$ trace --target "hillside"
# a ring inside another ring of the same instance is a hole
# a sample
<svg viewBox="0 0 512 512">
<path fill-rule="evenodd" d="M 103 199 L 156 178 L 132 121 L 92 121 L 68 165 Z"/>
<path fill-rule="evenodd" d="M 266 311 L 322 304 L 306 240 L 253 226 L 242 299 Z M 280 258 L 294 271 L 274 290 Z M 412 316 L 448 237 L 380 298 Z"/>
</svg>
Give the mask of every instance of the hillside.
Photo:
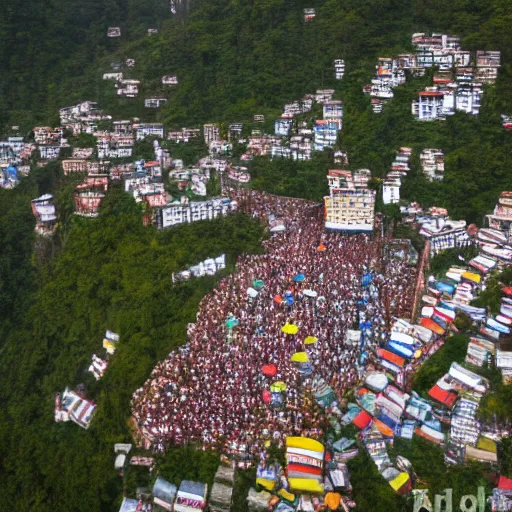
<svg viewBox="0 0 512 512">
<path fill-rule="evenodd" d="M 337 144 L 350 155 L 351 168 L 370 168 L 377 179 L 387 174 L 396 151 L 403 144 L 415 148 L 411 169 L 401 193 L 404 198 L 448 207 L 452 216 L 481 224 L 502 190 L 512 190 L 512 136 L 501 128 L 500 114 L 512 114 L 512 6 L 509 0 L 410 0 L 195 0 L 171 14 L 166 0 L 57 0 L 16 2 L 7 0 L 0 23 L 0 134 L 9 134 L 14 125 L 27 137 L 35 125 L 58 125 L 58 109 L 85 100 L 97 101 L 100 108 L 117 119 L 136 117 L 163 122 L 168 129 L 244 120 L 248 132 L 254 114 L 266 115 L 265 131 L 271 132 L 284 104 L 322 87 L 334 88 L 344 103 L 344 127 Z M 201 298 L 219 282 L 215 276 L 173 287 L 171 274 L 214 254 L 227 253 L 230 273 L 239 254 L 260 251 L 263 234 L 260 224 L 242 215 L 161 232 L 143 226 L 140 206 L 114 186 L 97 220 L 78 219 L 70 213 L 73 179 L 63 177 L 58 162 L 36 170 L 14 190 L 0 190 L 0 430 L 0 500 L 17 511 L 118 511 L 123 483 L 114 470 L 113 443 L 128 440 L 131 393 L 146 380 L 155 364 L 185 340 L 186 323 L 193 321 Z M 462 36 L 463 48 L 501 50 L 503 63 L 496 86 L 487 86 L 480 117 L 457 114 L 444 122 L 420 123 L 411 116 L 410 102 L 431 79 L 431 74 L 402 85 L 380 115 L 374 115 L 361 89 L 375 72 L 376 58 L 410 50 L 411 33 L 420 31 L 444 31 Z M 251 164 L 253 187 L 275 193 L 320 201 L 326 190 L 325 170 L 335 164 L 327 152 L 301 163 L 256 158 Z M 53 393 L 83 381 L 100 406 L 91 430 L 84 431 L 71 424 L 56 425 L 53 420 Z M 179 475 L 210 481 L 218 458 L 207 453 L 191 455 L 189 449 L 175 449 L 159 462 L 169 480 Z M 61 238 L 35 246 L 30 199 L 53 191 L 61 216 Z M 106 328 L 122 333 L 123 344 L 105 378 L 98 384 L 85 369 Z M 135 67 L 123 69 L 125 76 L 143 81 L 139 99 L 118 98 L 112 82 L 101 79 L 114 62 L 128 59 L 136 59 Z M 446 177 L 443 183 L 429 184 L 420 173 L 418 151 L 426 147 L 441 147 L 446 155 Z M 170 100 L 159 110 L 144 109 L 144 98 L 164 93 Z M 338 57 L 347 61 L 344 81 L 334 81 L 332 62 Z M 170 89 L 162 89 L 161 76 L 176 75 L 180 84 Z M 303 8 L 316 7 L 316 20 L 304 24 Z M 381 483 L 387 498 L 381 507 L 397 502 L 385 482 Z M 108 39 L 106 35 L 109 26 L 120 26 L 121 38 Z M 183 147 L 174 156 L 186 155 L 192 164 L 194 151 Z M 374 477 L 366 466 L 355 472 Z M 157 28 L 159 33 L 148 37 L 147 28 Z M 441 456 L 435 451 L 436 464 L 442 465 Z M 460 480 L 466 485 L 473 473 Z M 372 502 L 367 494 L 360 503 Z M 140 481 L 127 483 L 131 490 Z M 358 483 L 361 496 L 367 491 Z"/>
</svg>

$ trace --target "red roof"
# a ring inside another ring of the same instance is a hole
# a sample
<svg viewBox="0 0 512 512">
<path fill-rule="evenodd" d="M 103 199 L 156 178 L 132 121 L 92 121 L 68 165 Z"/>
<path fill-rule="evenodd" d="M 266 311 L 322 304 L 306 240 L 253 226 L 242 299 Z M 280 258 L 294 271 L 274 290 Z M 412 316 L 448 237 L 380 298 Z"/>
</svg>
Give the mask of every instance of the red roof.
<svg viewBox="0 0 512 512">
<path fill-rule="evenodd" d="M 432 388 L 431 388 L 428 394 L 434 399 L 450 408 L 452 407 L 458 395 L 452 391 L 447 391 L 440 388 L 437 384 Z"/>
<path fill-rule="evenodd" d="M 372 419 L 372 416 L 367 412 L 363 410 L 353 419 L 352 423 L 358 427 L 358 428 L 363 429 L 367 427 L 370 423 Z"/>
<path fill-rule="evenodd" d="M 385 349 L 380 349 L 379 348 L 378 353 L 381 358 L 386 360 L 400 367 L 404 366 L 405 360 L 405 359 Z"/>
<path fill-rule="evenodd" d="M 427 96 L 440 97 L 444 96 L 442 92 L 432 91 L 421 91 L 420 93 L 419 91 L 419 96 Z"/>
</svg>

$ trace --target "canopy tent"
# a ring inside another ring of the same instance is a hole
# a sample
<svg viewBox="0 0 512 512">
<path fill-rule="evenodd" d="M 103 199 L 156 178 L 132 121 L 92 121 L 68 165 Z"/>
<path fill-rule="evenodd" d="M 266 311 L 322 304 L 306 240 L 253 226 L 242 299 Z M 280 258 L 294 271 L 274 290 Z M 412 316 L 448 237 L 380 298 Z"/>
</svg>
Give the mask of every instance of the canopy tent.
<svg viewBox="0 0 512 512">
<path fill-rule="evenodd" d="M 257 290 L 251 287 L 247 288 L 247 295 L 249 298 L 253 298 L 253 299 L 257 297 L 259 293 Z"/>
</svg>

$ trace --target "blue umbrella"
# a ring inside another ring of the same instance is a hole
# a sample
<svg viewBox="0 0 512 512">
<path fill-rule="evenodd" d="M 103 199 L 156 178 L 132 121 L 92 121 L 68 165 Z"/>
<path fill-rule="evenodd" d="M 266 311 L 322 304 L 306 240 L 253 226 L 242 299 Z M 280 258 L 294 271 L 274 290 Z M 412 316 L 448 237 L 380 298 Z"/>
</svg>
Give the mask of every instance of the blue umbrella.
<svg viewBox="0 0 512 512">
<path fill-rule="evenodd" d="M 293 279 L 293 281 L 298 282 L 303 282 L 305 281 L 305 277 L 304 274 L 300 273 L 301 274 L 297 274 Z"/>
<path fill-rule="evenodd" d="M 285 301 L 288 306 L 292 306 L 294 303 L 294 298 L 291 296 L 287 296 L 285 300 Z"/>
</svg>

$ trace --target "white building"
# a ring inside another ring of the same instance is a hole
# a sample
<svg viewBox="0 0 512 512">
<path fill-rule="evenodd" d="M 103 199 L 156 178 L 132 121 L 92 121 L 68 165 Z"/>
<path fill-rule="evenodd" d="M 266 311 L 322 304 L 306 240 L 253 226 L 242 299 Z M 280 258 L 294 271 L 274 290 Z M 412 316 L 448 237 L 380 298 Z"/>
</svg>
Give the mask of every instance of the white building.
<svg viewBox="0 0 512 512">
<path fill-rule="evenodd" d="M 335 80 L 342 80 L 344 75 L 345 69 L 345 63 L 343 59 L 335 59 L 337 60 L 334 60 Z"/>
<path fill-rule="evenodd" d="M 184 200 L 172 203 L 167 207 L 162 208 L 161 213 L 161 226 L 164 228 L 185 223 L 189 223 L 204 220 L 210 220 L 233 212 L 237 207 L 236 201 L 232 201 L 228 198 L 214 198 L 208 201 L 196 202 L 189 202 Z"/>
<path fill-rule="evenodd" d="M 138 141 L 143 140 L 149 136 L 155 137 L 163 139 L 164 137 L 164 129 L 162 123 L 143 123 L 134 125 L 134 127 L 136 134 L 136 140 Z"/>
<path fill-rule="evenodd" d="M 445 167 L 444 164 L 444 154 L 441 150 L 437 149 L 430 148 L 426 148 L 421 152 L 420 157 L 420 163 L 422 170 L 424 174 L 430 181 L 439 180 L 443 180 Z"/>
<path fill-rule="evenodd" d="M 398 178 L 388 178 L 383 182 L 383 204 L 394 204 L 399 203 L 400 199 L 400 194 L 401 180 Z"/>
<path fill-rule="evenodd" d="M 203 125 L 203 127 L 204 141 L 208 146 L 210 142 L 218 140 L 220 137 L 220 132 L 219 128 L 216 124 L 210 123 L 212 124 L 207 124 Z"/>
</svg>

